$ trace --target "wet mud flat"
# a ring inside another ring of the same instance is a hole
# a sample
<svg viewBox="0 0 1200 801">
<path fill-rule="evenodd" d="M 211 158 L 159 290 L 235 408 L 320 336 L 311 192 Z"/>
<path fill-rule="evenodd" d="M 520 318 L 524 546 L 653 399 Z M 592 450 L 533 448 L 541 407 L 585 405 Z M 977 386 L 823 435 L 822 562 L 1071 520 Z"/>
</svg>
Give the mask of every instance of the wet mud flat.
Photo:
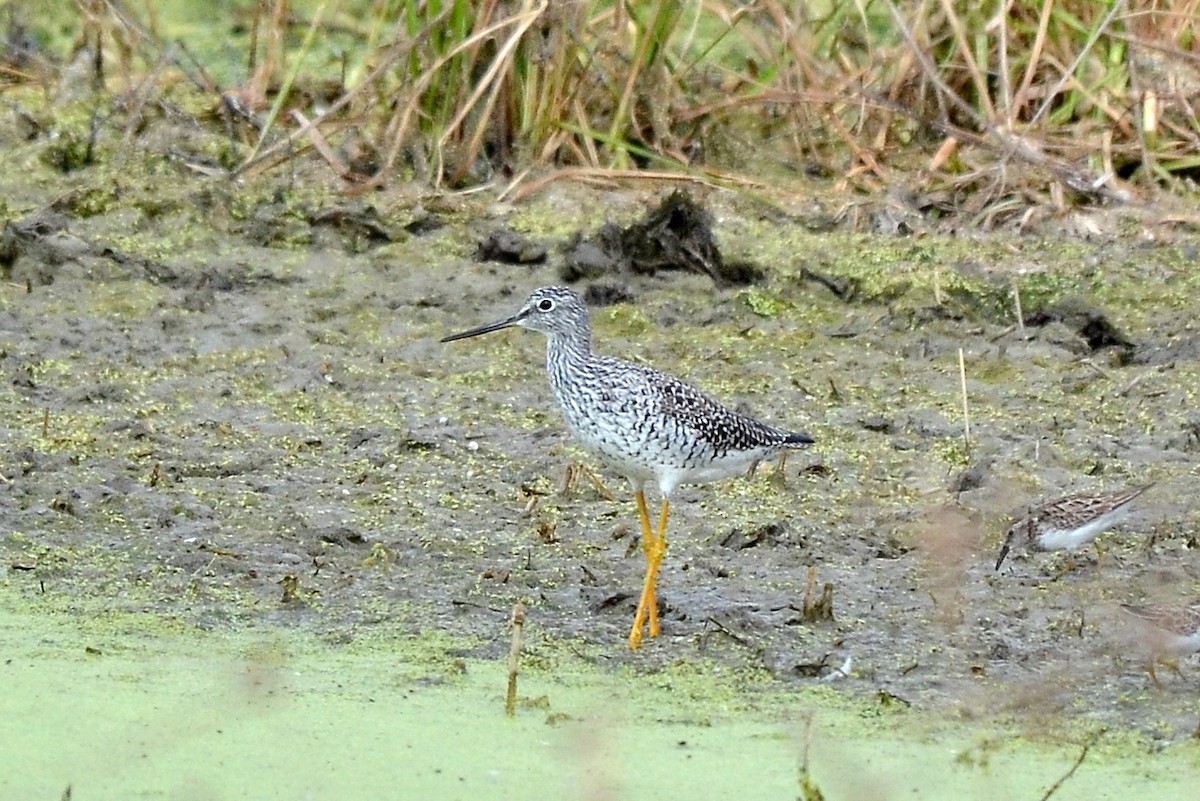
<svg viewBox="0 0 1200 801">
<path fill-rule="evenodd" d="M 12 189 L 16 246 L 0 290 L 0 475 L 0 542 L 6 590 L 35 605 L 45 597 L 85 615 L 108 608 L 214 631 L 266 626 L 348 644 L 384 624 L 456 658 L 500 658 L 513 603 L 527 604 L 527 659 L 550 666 L 566 658 L 645 681 L 683 665 L 704 666 L 787 687 L 826 686 L 853 702 L 1020 730 L 1061 742 L 1083 742 L 1101 727 L 1148 748 L 1191 739 L 1200 724 L 1193 660 L 1154 689 L 1120 603 L 1191 598 L 1197 586 L 1197 294 L 1196 234 L 1146 222 L 1157 238 L 1065 241 L 1049 236 L 887 238 L 810 229 L 720 191 L 703 196 L 726 258 L 756 266 L 743 283 L 718 282 L 702 271 L 613 271 L 572 281 L 594 297 L 594 348 L 661 367 L 768 421 L 812 432 L 816 446 L 747 480 L 682 490 L 672 510 L 671 543 L 659 583 L 664 635 L 632 654 L 623 647 L 643 566 L 633 503 L 623 482 L 599 470 L 616 503 L 567 470 L 588 457 L 568 440 L 543 376 L 544 340 L 518 331 L 446 347 L 440 336 L 512 313 L 532 287 L 563 282 L 563 246 L 611 221 L 641 220 L 661 194 L 558 188 L 541 202 L 513 209 L 464 200 L 417 214 L 412 196 L 390 197 L 388 237 L 371 237 L 365 205 L 325 196 L 250 195 L 209 181 L 155 187 L 156 211 L 116 201 L 84 216 L 76 187 L 54 213 L 35 185 Z M 1061 555 L 1013 556 L 999 573 L 992 566 L 1010 514 L 1051 496 L 1156 481 L 1129 520 L 1107 535 L 1103 564 L 1085 553 L 1060 577 Z M 501 225 L 547 245 L 547 258 L 513 264 L 475 260 L 480 242 Z M 832 619 L 805 620 L 809 581 L 832 587 Z M 1015 277 L 1031 323 L 1017 328 L 1010 311 Z M 971 421 L 965 437 L 960 351 Z"/>
</svg>

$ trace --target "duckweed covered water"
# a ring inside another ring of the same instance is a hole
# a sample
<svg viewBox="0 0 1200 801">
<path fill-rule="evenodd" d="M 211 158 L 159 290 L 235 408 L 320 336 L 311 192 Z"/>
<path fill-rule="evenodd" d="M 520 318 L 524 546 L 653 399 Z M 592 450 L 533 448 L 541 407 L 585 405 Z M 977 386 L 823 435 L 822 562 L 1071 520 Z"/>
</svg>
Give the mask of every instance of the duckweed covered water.
<svg viewBox="0 0 1200 801">
<path fill-rule="evenodd" d="M 1036 799 L 1072 764 L 1079 748 L 987 738 L 910 713 L 880 720 L 862 710 L 839 707 L 823 689 L 768 688 L 754 698 L 714 704 L 728 678 L 719 670 L 687 677 L 685 689 L 674 689 L 670 673 L 641 676 L 598 670 L 582 663 L 523 676 L 517 717 L 503 716 L 504 666 L 497 661 L 419 657 L 419 641 L 391 649 L 385 637 L 333 645 L 301 632 L 263 627 L 225 633 L 167 626 L 154 615 L 123 614 L 78 620 L 69 615 L 37 613 L 5 601 L 0 628 L 0 736 L 6 751 L 0 796 L 11 799 L 57 799 L 70 787 L 72 799 L 655 799 L 797 799 L 802 758 L 807 745 L 812 780 L 828 799 Z M 1118 753 L 1102 746 L 1054 796 L 1059 799 L 1192 798 L 1200 747 L 1185 746 L 1162 753 Z"/>
</svg>

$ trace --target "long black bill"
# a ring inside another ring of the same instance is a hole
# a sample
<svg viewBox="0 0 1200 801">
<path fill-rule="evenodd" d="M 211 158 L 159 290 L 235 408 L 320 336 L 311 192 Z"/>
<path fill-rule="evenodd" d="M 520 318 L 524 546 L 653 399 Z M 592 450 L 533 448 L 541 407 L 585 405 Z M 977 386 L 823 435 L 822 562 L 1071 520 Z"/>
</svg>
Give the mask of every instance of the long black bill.
<svg viewBox="0 0 1200 801">
<path fill-rule="evenodd" d="M 439 341 L 444 343 L 477 336 L 514 326 L 522 319 L 522 315 L 516 315 L 507 319 L 478 327 L 444 337 Z"/>
<path fill-rule="evenodd" d="M 1001 566 L 1010 550 L 1010 543 L 1006 540 L 1003 544 L 995 564 L 995 570 L 999 571 Z"/>
</svg>

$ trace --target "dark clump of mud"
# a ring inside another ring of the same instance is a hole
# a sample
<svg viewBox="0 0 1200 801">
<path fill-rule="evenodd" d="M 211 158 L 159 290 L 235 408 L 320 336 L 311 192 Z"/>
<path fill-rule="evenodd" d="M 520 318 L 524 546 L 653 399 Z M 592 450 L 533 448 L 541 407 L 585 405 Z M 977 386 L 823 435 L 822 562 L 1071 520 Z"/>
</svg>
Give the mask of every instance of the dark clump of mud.
<svg viewBox="0 0 1200 801">
<path fill-rule="evenodd" d="M 475 259 L 479 261 L 493 261 L 510 264 L 534 264 L 543 262 L 547 257 L 547 248 L 542 244 L 535 241 L 508 228 L 501 228 L 486 235 L 480 242 L 475 254 Z"/>
<path fill-rule="evenodd" d="M 1106 348 L 1118 349 L 1122 361 L 1127 362 L 1133 354 L 1134 343 L 1111 322 L 1108 315 L 1093 305 L 1079 298 L 1069 298 L 1057 303 L 1049 304 L 1027 316 L 1024 322 L 1032 326 L 1042 326 L 1052 323 L 1060 323 L 1079 336 L 1089 349 L 1094 351 Z"/>
<path fill-rule="evenodd" d="M 623 227 L 615 223 L 606 223 L 591 238 L 578 234 L 566 245 L 560 274 L 563 280 L 570 282 L 607 276 L 614 272 L 637 275 L 654 275 L 660 271 L 681 270 L 707 275 L 719 285 L 747 285 L 764 277 L 761 269 L 745 261 L 725 260 L 712 227 L 712 216 L 687 193 L 676 189 L 639 221 Z"/>
</svg>

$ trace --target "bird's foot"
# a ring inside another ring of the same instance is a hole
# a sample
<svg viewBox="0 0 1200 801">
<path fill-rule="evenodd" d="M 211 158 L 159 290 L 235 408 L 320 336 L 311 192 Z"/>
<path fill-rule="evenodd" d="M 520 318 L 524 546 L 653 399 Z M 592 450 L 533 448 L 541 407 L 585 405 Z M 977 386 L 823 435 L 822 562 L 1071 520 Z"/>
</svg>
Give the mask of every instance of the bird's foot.
<svg viewBox="0 0 1200 801">
<path fill-rule="evenodd" d="M 657 600 L 651 588 L 649 598 L 644 590 L 635 615 L 635 619 L 628 638 L 628 646 L 630 650 L 636 650 L 640 647 L 643 637 L 643 628 L 651 638 L 657 637 L 660 632 L 657 613 Z"/>
<path fill-rule="evenodd" d="M 592 468 L 583 462 L 568 464 L 560 490 L 561 494 L 569 494 L 579 486 L 581 479 L 586 479 L 602 497 L 611 502 L 616 502 L 617 498 L 606 486 Z"/>
</svg>

